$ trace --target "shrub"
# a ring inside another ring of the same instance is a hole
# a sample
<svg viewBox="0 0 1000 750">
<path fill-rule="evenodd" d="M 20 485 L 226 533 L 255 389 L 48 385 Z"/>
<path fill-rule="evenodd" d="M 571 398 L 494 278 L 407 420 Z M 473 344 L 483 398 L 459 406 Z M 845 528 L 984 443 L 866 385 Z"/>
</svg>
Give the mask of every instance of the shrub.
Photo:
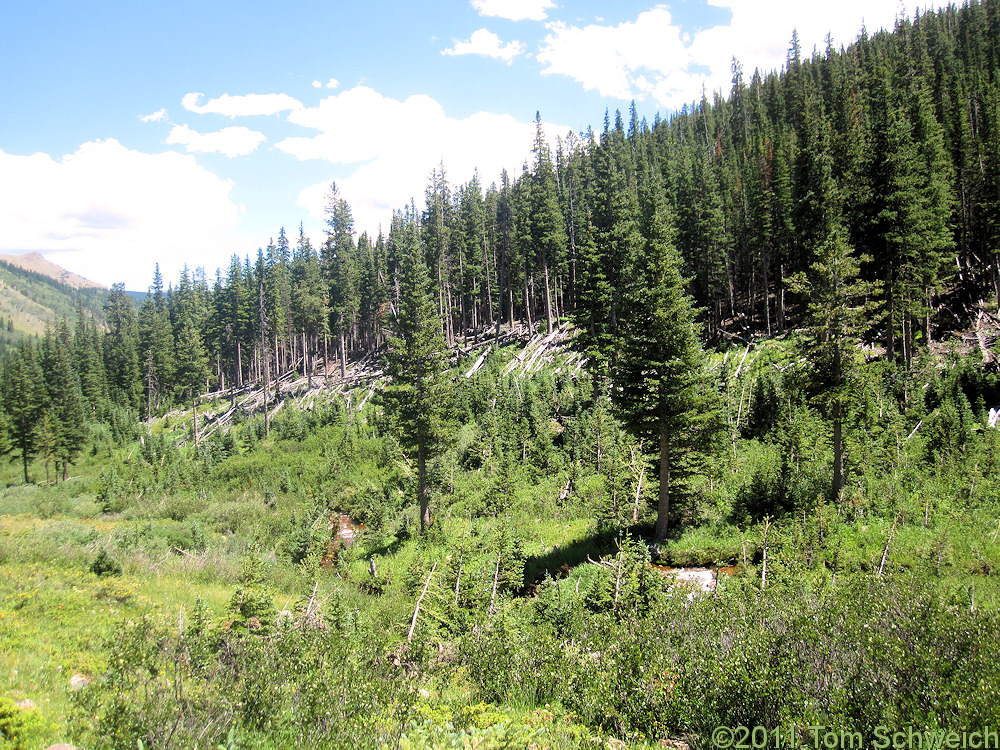
<svg viewBox="0 0 1000 750">
<path fill-rule="evenodd" d="M 123 572 L 122 565 L 116 560 L 105 550 L 101 549 L 89 567 L 90 572 L 100 577 L 109 576 L 121 576 Z"/>
</svg>

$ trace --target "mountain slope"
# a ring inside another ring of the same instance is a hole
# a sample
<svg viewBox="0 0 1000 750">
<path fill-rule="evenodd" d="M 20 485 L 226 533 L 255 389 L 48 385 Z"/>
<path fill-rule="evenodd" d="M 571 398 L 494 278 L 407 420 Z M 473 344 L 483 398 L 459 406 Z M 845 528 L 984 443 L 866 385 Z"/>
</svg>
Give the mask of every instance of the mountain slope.
<svg viewBox="0 0 1000 750">
<path fill-rule="evenodd" d="M 103 285 L 85 278 L 67 270 L 45 258 L 41 253 L 36 251 L 28 253 L 15 255 L 0 254 L 0 262 L 48 277 L 55 281 L 75 289 L 93 288 L 100 289 L 107 289 Z"/>
<path fill-rule="evenodd" d="M 72 273 L 45 259 L 38 252 L 19 256 L 0 255 L 0 345 L 5 345 L 16 341 L 25 335 L 42 334 L 47 323 L 54 323 L 59 317 L 76 318 L 78 304 L 91 315 L 101 317 L 103 304 L 107 291 L 103 286 Z"/>
</svg>

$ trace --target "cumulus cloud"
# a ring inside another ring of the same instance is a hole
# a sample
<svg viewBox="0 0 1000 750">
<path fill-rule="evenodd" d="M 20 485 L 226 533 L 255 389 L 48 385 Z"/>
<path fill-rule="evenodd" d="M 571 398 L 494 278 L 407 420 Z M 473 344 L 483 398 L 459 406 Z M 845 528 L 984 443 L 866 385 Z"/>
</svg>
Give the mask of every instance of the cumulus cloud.
<svg viewBox="0 0 1000 750">
<path fill-rule="evenodd" d="M 149 285 L 154 264 L 159 262 L 166 278 L 175 277 L 184 257 L 195 257 L 210 270 L 225 264 L 230 254 L 243 248 L 237 236 L 240 209 L 230 197 L 233 181 L 222 179 L 198 165 L 193 156 L 170 152 L 151 154 L 129 149 L 113 139 L 84 143 L 74 153 L 57 159 L 43 152 L 28 156 L 0 153 L 0 248 L 0 252 L 41 251 L 54 262 L 106 285 L 123 280 L 130 289 L 144 289 Z"/>
<path fill-rule="evenodd" d="M 527 20 L 541 21 L 547 17 L 547 9 L 555 7 L 554 3 L 549 0 L 472 0 L 472 6 L 483 16 L 499 17 L 514 21 Z"/>
<path fill-rule="evenodd" d="M 864 24 L 871 33 L 880 28 L 891 29 L 899 12 L 912 16 L 917 5 L 911 0 L 846 0 L 832 4 L 799 3 L 794 0 L 769 0 L 766 10 L 752 0 L 709 0 L 710 4 L 731 10 L 733 16 L 730 23 L 705 30 L 696 35 L 690 48 L 691 55 L 712 69 L 711 86 L 728 88 L 730 81 L 729 63 L 735 55 L 749 75 L 756 67 L 765 72 L 779 69 L 785 63 L 793 29 L 797 31 L 803 55 L 809 56 L 814 48 L 824 49 L 826 35 L 830 34 L 837 45 L 852 43 Z"/>
<path fill-rule="evenodd" d="M 190 128 L 186 125 L 178 125 L 173 127 L 165 142 L 169 144 L 175 144 L 184 145 L 188 152 L 218 153 L 231 157 L 242 156 L 252 153 L 266 138 L 265 134 L 240 126 L 228 127 L 216 132 L 201 133 Z"/>
<path fill-rule="evenodd" d="M 524 52 L 524 46 L 519 40 L 504 44 L 497 35 L 483 28 L 474 32 L 468 41 L 455 41 L 454 47 L 441 51 L 443 55 L 480 55 L 505 61 L 509 66 L 514 58 Z"/>
<path fill-rule="evenodd" d="M 165 121 L 168 117 L 166 109 L 161 109 L 158 111 L 144 116 L 140 116 L 139 118 L 143 123 L 160 122 Z"/>
<path fill-rule="evenodd" d="M 183 97 L 182 104 L 186 110 L 201 114 L 213 113 L 220 114 L 233 118 L 247 116 L 279 114 L 284 111 L 299 109 L 303 106 L 299 101 L 286 94 L 264 94 L 234 95 L 224 94 L 201 105 L 202 93 L 189 93 Z"/>
<path fill-rule="evenodd" d="M 837 43 L 849 44 L 855 38 L 864 20 L 868 29 L 891 28 L 900 9 L 911 14 L 914 4 L 909 0 L 902 7 L 898 0 L 848 0 L 834 5 L 802 3 L 797 0 L 769 0 L 765 8 L 758 0 L 708 0 L 711 5 L 731 10 L 732 21 L 688 35 L 674 22 L 667 6 L 659 6 L 639 14 L 635 20 L 613 25 L 598 23 L 580 27 L 552 21 L 537 57 L 543 65 L 542 74 L 563 75 L 575 79 L 587 90 L 618 99 L 651 100 L 660 106 L 676 108 L 699 97 L 701 88 L 728 91 L 731 81 L 731 60 L 735 56 L 749 76 L 756 67 L 765 72 L 780 69 L 785 61 L 793 29 L 797 30 L 804 56 L 811 54 L 813 47 L 823 48 L 828 32 Z"/>
<path fill-rule="evenodd" d="M 549 24 L 549 32 L 537 57 L 543 65 L 543 74 L 558 74 L 572 77 L 589 90 L 595 90 L 601 95 L 620 99 L 641 98 L 653 88 L 650 77 L 663 85 L 665 90 L 682 89 L 690 77 L 682 72 L 692 64 L 693 58 L 682 41 L 680 28 L 673 24 L 670 12 L 666 7 L 658 7 L 640 14 L 634 22 L 626 22 L 616 26 L 590 25 L 583 27 L 570 26 L 560 22 Z"/>
<path fill-rule="evenodd" d="M 337 165 L 360 165 L 347 177 L 336 182 L 352 207 L 358 228 L 374 233 L 380 224 L 387 228 L 393 211 L 406 205 L 412 197 L 421 200 L 431 171 L 443 161 L 449 181 L 454 185 L 469 181 L 477 167 L 485 186 L 498 179 L 503 168 L 516 177 L 524 161 L 529 158 L 534 136 L 534 123 L 519 121 L 510 116 L 481 112 L 461 120 L 449 117 L 439 103 L 425 95 L 414 95 L 403 101 L 394 100 L 362 85 L 323 99 L 317 107 L 291 112 L 289 121 L 319 131 L 314 137 L 287 138 L 275 147 L 300 159 L 322 159 Z M 329 181 L 307 187 L 299 196 L 299 203 L 317 218 L 322 218 Z M 547 135 L 553 138 L 569 131 L 566 127 L 542 124 Z"/>
<path fill-rule="evenodd" d="M 315 80 L 312 82 L 312 86 L 317 89 L 321 88 L 334 89 L 339 87 L 339 81 L 331 77 L 325 85 L 320 80 Z"/>
</svg>

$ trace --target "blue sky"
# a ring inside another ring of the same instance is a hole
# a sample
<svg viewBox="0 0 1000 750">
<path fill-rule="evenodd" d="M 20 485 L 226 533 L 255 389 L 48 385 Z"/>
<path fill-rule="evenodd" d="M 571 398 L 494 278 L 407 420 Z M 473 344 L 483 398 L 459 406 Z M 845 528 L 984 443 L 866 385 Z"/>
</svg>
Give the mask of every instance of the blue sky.
<svg viewBox="0 0 1000 750">
<path fill-rule="evenodd" d="M 529 154 L 535 111 L 540 111 L 549 138 L 600 126 L 605 109 L 626 111 L 632 99 L 649 121 L 700 97 L 701 88 L 727 89 L 734 55 L 748 72 L 780 68 L 794 27 L 807 53 L 829 33 L 839 42 L 850 42 L 864 23 L 869 31 L 891 26 L 898 13 L 913 14 L 914 4 L 895 0 L 847 0 L 834 4 L 781 0 L 677 0 L 662 4 L 621 0 L 613 3 L 542 0 L 452 0 L 435 4 L 406 2 L 170 2 L 69 2 L 5 3 L 5 38 L 0 50 L 0 253 L 40 250 L 56 263 L 105 284 L 122 281 L 131 289 L 146 289 L 157 261 L 170 282 L 183 264 L 205 267 L 211 276 L 233 254 L 252 255 L 283 227 L 294 237 L 300 221 L 315 240 L 322 238 L 324 198 L 333 179 L 351 204 L 359 231 L 388 227 L 392 210 L 422 196 L 430 171 L 442 161 L 453 185 L 467 181 L 478 167 L 484 187 L 497 180 L 502 167 L 516 173 Z"/>
</svg>

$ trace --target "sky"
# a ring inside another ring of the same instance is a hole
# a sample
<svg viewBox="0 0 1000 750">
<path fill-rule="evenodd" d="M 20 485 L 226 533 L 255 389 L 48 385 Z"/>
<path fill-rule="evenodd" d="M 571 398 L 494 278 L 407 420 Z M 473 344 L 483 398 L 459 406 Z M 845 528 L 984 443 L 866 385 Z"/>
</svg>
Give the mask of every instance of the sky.
<svg viewBox="0 0 1000 750">
<path fill-rule="evenodd" d="M 871 33 L 920 8 L 910 0 L 841 0 L 835 4 L 788 0 L 676 0 L 658 5 L 647 1 L 463 0 L 423 3 L 388 0 L 263 3 L 256 0 L 88 1 L 3 2 L 4 42 L 0 50 L 0 254 L 39 251 L 55 263 L 107 286 L 121 281 L 130 290 L 147 290 L 157 262 L 167 282 L 176 282 L 182 266 L 226 269 L 233 254 L 252 257 L 284 228 L 294 243 L 300 224 L 317 245 L 322 241 L 326 202 L 332 180 L 352 207 L 357 232 L 387 230 L 393 213 L 414 200 L 419 209 L 431 171 L 442 164 L 452 185 L 466 183 L 477 170 L 483 187 L 498 181 L 502 168 L 517 176 L 530 153 L 537 111 L 548 139 L 602 126 L 605 111 L 627 113 L 631 101 L 649 122 L 701 98 L 701 91 L 729 91 L 734 56 L 746 73 L 781 69 L 794 28 L 807 55 L 830 34 L 837 45 L 851 43 L 863 26 Z"/>
</svg>

